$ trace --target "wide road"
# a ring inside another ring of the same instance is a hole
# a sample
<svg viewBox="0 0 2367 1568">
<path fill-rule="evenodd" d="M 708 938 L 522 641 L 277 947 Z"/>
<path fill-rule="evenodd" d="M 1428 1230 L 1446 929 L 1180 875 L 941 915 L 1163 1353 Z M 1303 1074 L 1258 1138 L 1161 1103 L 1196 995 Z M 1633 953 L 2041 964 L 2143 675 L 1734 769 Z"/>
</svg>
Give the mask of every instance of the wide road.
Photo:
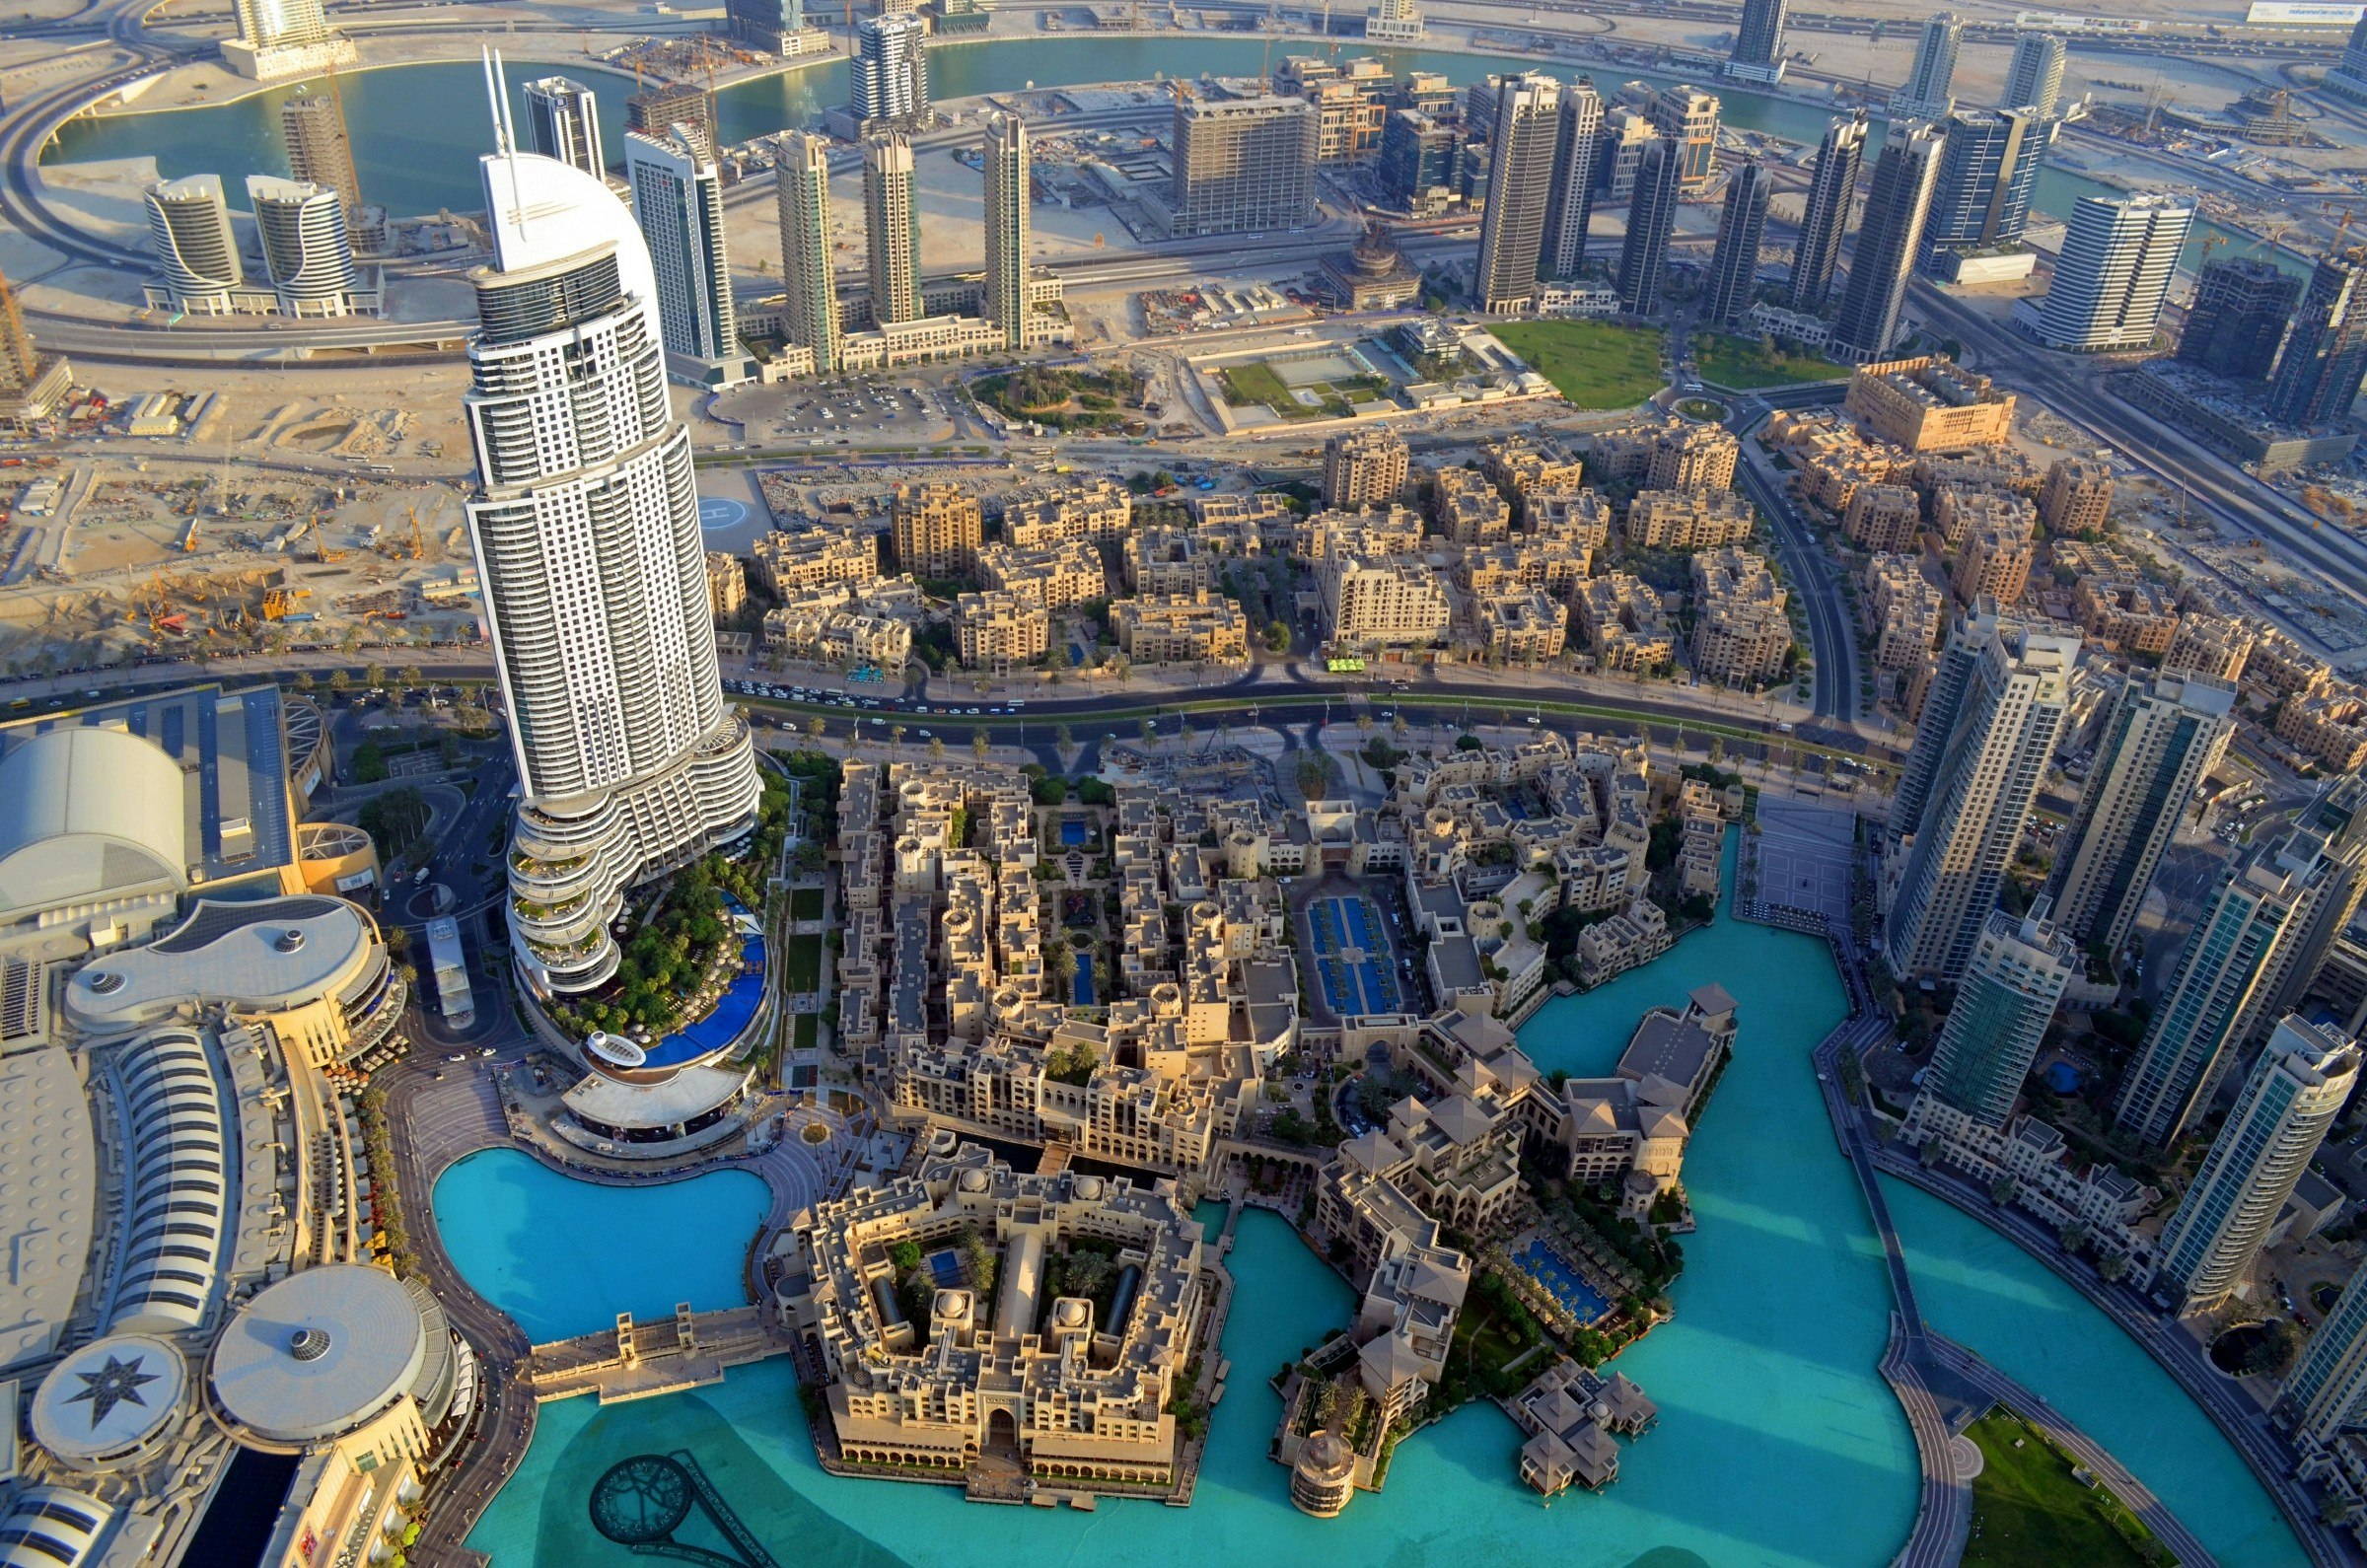
<svg viewBox="0 0 2367 1568">
<path fill-rule="evenodd" d="M 1930 326 L 1979 352 L 1982 370 L 2001 382 L 2034 391 L 2052 412 L 2187 491 L 2240 531 L 2265 539 L 2293 562 L 2321 572 L 2355 598 L 2367 601 L 2367 544 L 2339 530 L 2320 528 L 2318 520 L 2268 486 L 2198 448 L 2193 441 L 2124 403 L 2098 384 L 2093 366 L 2066 361 L 1919 279 L 1913 285 L 1918 310 Z"/>
<path fill-rule="evenodd" d="M 1815 663 L 1813 708 L 1818 718 L 1848 726 L 1858 719 L 1860 692 L 1857 644 L 1852 616 L 1831 557 L 1797 509 L 1783 482 L 1748 434 L 1765 419 L 1768 405 L 1757 397 L 1742 401 L 1729 421 L 1744 446 L 1736 476 L 1743 490 L 1769 520 L 1789 581 L 1802 602 Z M 1815 388 L 1820 402 L 1838 401 L 1842 389 L 1839 385 Z M 1811 400 L 1804 397 L 1785 400 L 1794 405 Z"/>
</svg>

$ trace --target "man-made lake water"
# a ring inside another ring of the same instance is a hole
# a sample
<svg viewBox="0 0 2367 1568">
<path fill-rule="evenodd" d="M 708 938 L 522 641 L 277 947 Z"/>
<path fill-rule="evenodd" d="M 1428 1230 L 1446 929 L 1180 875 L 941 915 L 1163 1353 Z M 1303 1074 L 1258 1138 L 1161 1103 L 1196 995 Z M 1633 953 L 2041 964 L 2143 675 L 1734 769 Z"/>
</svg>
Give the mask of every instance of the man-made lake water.
<svg viewBox="0 0 2367 1568">
<path fill-rule="evenodd" d="M 1492 1558 L 1596 1568 L 1751 1564 L 1881 1568 L 1908 1533 L 1918 1493 L 1918 1465 L 1904 1418 L 1877 1372 L 1891 1306 L 1871 1228 L 1826 1118 L 1808 1052 L 1845 1007 L 1822 944 L 1723 917 L 1659 961 L 1585 995 L 1551 1001 L 1522 1030 L 1523 1044 L 1545 1070 L 1609 1071 L 1642 1012 L 1715 979 L 1736 997 L 1743 1025 L 1738 1050 L 1696 1131 L 1686 1175 L 1701 1230 L 1685 1242 L 1689 1267 L 1673 1292 L 1678 1316 L 1616 1363 L 1660 1404 L 1660 1426 L 1623 1449 L 1621 1480 L 1602 1495 L 1567 1494 L 1547 1507 L 1516 1479 L 1517 1430 L 1491 1406 L 1470 1406 L 1399 1447 L 1385 1493 L 1359 1496 L 1338 1521 L 1315 1522 L 1290 1507 L 1286 1472 L 1264 1457 L 1279 1403 L 1262 1379 L 1346 1319 L 1348 1289 L 1271 1214 L 1245 1215 L 1231 1263 L 1239 1285 L 1223 1347 L 1235 1367 L 1191 1508 L 1106 1501 L 1097 1514 L 972 1508 L 953 1490 L 829 1477 L 819 1469 L 785 1362 L 741 1370 L 716 1389 L 603 1410 L 587 1399 L 546 1406 L 526 1462 L 469 1540 L 503 1567 L 626 1564 L 626 1550 L 592 1532 L 589 1494 L 611 1465 L 638 1455 L 687 1452 L 783 1564 L 1024 1568 L 1090 1559 L 1161 1568 L 1220 1561 L 1343 1560 L 1418 1565 Z M 2298 1549 L 2235 1455 L 2168 1378 L 2086 1303 L 1979 1225 L 1907 1193 L 1894 1195 L 1935 1324 L 2043 1392 L 2111 1447 L 2229 1564 L 2298 1564 Z M 654 1216 L 660 1231 L 621 1230 L 604 1189 L 556 1179 L 537 1197 L 572 1232 L 576 1205 L 603 1213 L 609 1253 L 640 1257 L 645 1240 L 673 1248 L 692 1230 L 736 1272 L 761 1206 Z M 442 1201 L 439 1223 L 473 1230 L 477 1209 Z M 500 1246 L 455 1245 L 455 1257 L 499 1254 Z"/>
<path fill-rule="evenodd" d="M 402 216 L 481 207 L 475 160 L 490 147 L 482 69 L 475 61 L 395 65 L 339 76 L 364 196 Z M 1277 39 L 1270 52 L 1260 40 L 1192 34 L 1167 37 L 1052 37 L 940 43 L 928 49 L 932 95 L 941 100 L 1025 90 L 1215 74 L 1250 77 L 1289 52 L 1321 49 L 1313 39 Z M 245 175 L 287 173 L 278 130 L 279 105 L 296 90 L 291 83 L 218 106 L 79 119 L 65 125 L 43 162 L 75 162 L 153 155 L 163 176 L 220 173 L 234 205 L 245 208 Z M 720 132 L 729 143 L 803 124 L 849 96 L 846 64 L 836 59 L 743 82 L 717 93 Z M 1538 58 L 1418 49 L 1366 48 L 1351 43 L 1352 52 L 1378 54 L 1397 72 L 1440 71 L 1459 87 L 1489 73 L 1541 69 L 1564 78 L 1588 73 L 1607 94 L 1628 79 L 1670 84 L 1674 77 Z M 1727 124 L 1815 145 L 1831 115 L 1821 107 L 1715 85 Z M 512 59 L 507 67 L 513 96 L 533 77 L 559 71 L 595 87 L 609 157 L 621 163 L 622 100 L 632 89 L 631 78 L 578 65 L 556 66 Z M 2063 170 L 2044 169 L 2033 194 L 2033 210 L 2060 219 L 2083 194 L 2108 194 L 2110 186 Z M 2199 243 L 2212 235 L 2248 248 L 2251 238 L 2197 223 L 2188 264 L 2197 264 Z M 1866 155 L 1870 165 L 1884 128 L 1877 122 Z M 2279 262 L 2301 270 L 2301 262 L 2278 252 Z M 513 111 L 523 124 L 522 99 Z"/>
</svg>

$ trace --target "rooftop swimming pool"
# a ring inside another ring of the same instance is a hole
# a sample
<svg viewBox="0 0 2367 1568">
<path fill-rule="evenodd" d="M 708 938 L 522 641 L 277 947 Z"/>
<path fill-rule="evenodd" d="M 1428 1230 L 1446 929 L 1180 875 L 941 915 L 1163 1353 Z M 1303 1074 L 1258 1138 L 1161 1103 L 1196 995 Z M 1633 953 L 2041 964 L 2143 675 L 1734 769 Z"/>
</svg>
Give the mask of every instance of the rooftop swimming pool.
<svg viewBox="0 0 2367 1568">
<path fill-rule="evenodd" d="M 431 1206 L 445 1250 L 475 1290 L 512 1317 L 536 1343 L 611 1328 L 618 1311 L 645 1320 L 671 1316 L 680 1301 L 705 1311 L 744 1305 L 748 1299 L 741 1275 L 748 1247 L 770 1207 L 770 1192 L 762 1178 L 744 1171 L 722 1171 L 664 1184 L 615 1187 L 570 1178 L 519 1150 L 493 1147 L 448 1167 L 435 1183 Z"/>
<path fill-rule="evenodd" d="M 729 900 L 730 916 L 737 939 L 742 942 L 742 968 L 706 1016 L 647 1046 L 647 1066 L 668 1067 L 689 1063 L 730 1047 L 754 1018 L 762 999 L 767 948 L 762 936 L 737 900 Z"/>
<path fill-rule="evenodd" d="M 624 1568 L 638 1558 L 593 1530 L 588 1501 L 610 1466 L 635 1456 L 685 1453 L 785 1568 L 1034 1568 L 1092 1560 L 1145 1568 L 1300 1558 L 1424 1566 L 1474 1555 L 1592 1568 L 1886 1565 L 1912 1525 L 1918 1466 L 1903 1416 L 1876 1372 L 1891 1310 L 1877 1246 L 1822 1107 L 1808 1052 L 1844 1009 L 1820 942 L 1723 918 L 1659 961 L 1585 995 L 1551 1001 L 1521 1033 L 1542 1068 L 1608 1072 L 1641 1013 L 1714 979 L 1736 996 L 1743 1025 L 1738 1051 L 1696 1132 L 1686 1178 L 1701 1232 L 1686 1240 L 1688 1269 L 1674 1291 L 1678 1317 L 1616 1362 L 1661 1407 L 1659 1427 L 1622 1450 L 1622 1479 L 1602 1495 L 1568 1494 L 1547 1507 L 1516 1479 L 1517 1431 L 1491 1406 L 1469 1406 L 1399 1448 L 1383 1495 L 1360 1495 L 1338 1521 L 1314 1521 L 1290 1507 L 1286 1471 L 1264 1456 L 1279 1405 L 1264 1377 L 1348 1319 L 1349 1290 L 1272 1214 L 1246 1213 L 1231 1261 L 1239 1286 L 1222 1349 L 1235 1365 L 1191 1508 L 1105 1500 L 1098 1513 L 975 1508 L 951 1489 L 830 1477 L 819 1470 L 785 1361 L 742 1369 L 717 1388 L 603 1410 L 587 1399 L 544 1406 L 530 1454 L 467 1542 L 503 1568 Z M 1989 1356 L 2111 1446 L 2230 1565 L 2300 1563 L 2299 1550 L 2239 1460 L 2165 1375 L 2093 1309 L 1994 1234 L 1917 1194 L 1892 1193 L 1934 1325 Z M 682 1209 L 627 1214 L 607 1205 L 613 1194 L 535 1168 L 533 1205 L 589 1242 L 556 1251 L 635 1259 L 631 1272 L 672 1279 L 685 1235 L 737 1285 L 737 1266 L 763 1206 L 699 1177 Z M 479 1229 L 475 1191 L 438 1186 L 438 1223 Z M 573 1304 L 570 1332 L 605 1325 L 613 1281 Z M 512 1222 L 500 1234 L 529 1252 L 528 1278 L 565 1264 Z M 500 1247 L 448 1245 L 472 1279 L 500 1261 Z M 506 1276 L 486 1293 L 505 1304 L 522 1289 Z"/>
</svg>

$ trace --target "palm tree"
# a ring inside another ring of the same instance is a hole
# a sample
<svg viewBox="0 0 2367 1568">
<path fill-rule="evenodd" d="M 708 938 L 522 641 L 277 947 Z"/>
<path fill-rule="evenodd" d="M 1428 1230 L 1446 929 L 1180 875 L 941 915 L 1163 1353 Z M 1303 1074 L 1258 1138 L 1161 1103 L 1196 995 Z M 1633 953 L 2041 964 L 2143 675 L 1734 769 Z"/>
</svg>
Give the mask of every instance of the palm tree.
<svg viewBox="0 0 2367 1568">
<path fill-rule="evenodd" d="M 365 677 L 365 684 L 373 689 L 383 687 L 385 683 L 385 672 L 383 666 L 375 662 L 366 667 Z"/>
<path fill-rule="evenodd" d="M 1068 748 L 1073 745 L 1070 727 L 1063 723 L 1056 728 L 1056 746 L 1063 750 Z"/>
<path fill-rule="evenodd" d="M 315 688 L 316 682 L 314 675 L 308 670 L 298 672 L 292 682 L 293 688 L 299 692 L 309 693 Z"/>
<path fill-rule="evenodd" d="M 1145 717 L 1141 720 L 1139 725 L 1141 737 L 1147 748 L 1154 742 L 1156 733 L 1155 720 L 1149 717 Z"/>
<path fill-rule="evenodd" d="M 399 679 L 406 688 L 416 689 L 426 683 L 424 674 L 420 667 L 414 665 L 404 667 L 399 674 Z"/>
<path fill-rule="evenodd" d="M 891 726 L 889 732 L 892 746 L 900 747 L 907 728 L 900 723 Z"/>
<path fill-rule="evenodd" d="M 929 742 L 929 754 L 932 761 L 942 762 L 947 752 L 942 738 L 932 737 Z"/>
<path fill-rule="evenodd" d="M 826 724 L 825 719 L 819 715 L 809 719 L 806 726 L 808 735 L 817 740 L 823 739 L 826 732 Z"/>
<path fill-rule="evenodd" d="M 971 747 L 977 761 L 984 762 L 987 758 L 991 747 L 986 733 L 981 729 L 972 731 Z"/>
<path fill-rule="evenodd" d="M 1394 736 L 1400 741 L 1407 735 L 1409 727 L 1408 722 L 1401 712 L 1393 717 L 1392 724 L 1392 731 Z"/>
</svg>

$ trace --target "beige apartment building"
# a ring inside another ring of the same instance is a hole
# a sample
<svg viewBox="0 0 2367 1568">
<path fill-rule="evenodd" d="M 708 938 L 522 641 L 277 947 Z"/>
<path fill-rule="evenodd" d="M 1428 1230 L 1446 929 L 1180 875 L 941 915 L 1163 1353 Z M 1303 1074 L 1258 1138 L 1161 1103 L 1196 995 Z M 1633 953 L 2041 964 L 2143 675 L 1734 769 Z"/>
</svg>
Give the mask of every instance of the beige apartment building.
<svg viewBox="0 0 2367 1568">
<path fill-rule="evenodd" d="M 1474 598 L 1473 608 L 1477 641 L 1488 657 L 1501 663 L 1533 665 L 1558 658 L 1566 644 L 1569 609 L 1541 587 Z"/>
<path fill-rule="evenodd" d="M 859 587 L 880 577 L 877 536 L 869 532 L 824 528 L 810 528 L 793 532 L 772 532 L 758 538 L 753 547 L 750 568 L 756 582 L 775 600 L 788 599 L 803 589 L 840 584 Z"/>
<path fill-rule="evenodd" d="M 711 613 L 719 621 L 739 612 L 747 601 L 746 571 L 742 560 L 727 552 L 710 550 L 704 554 Z"/>
<path fill-rule="evenodd" d="M 1694 630 L 1691 645 L 1692 667 L 1699 679 L 1734 688 L 1769 681 L 1780 675 L 1792 642 L 1786 591 L 1776 582 L 1762 557 L 1731 546 L 1695 554 L 1692 561 Z"/>
<path fill-rule="evenodd" d="M 1638 493 L 1630 504 L 1625 521 L 1625 537 L 1630 546 L 1677 550 L 1714 549 L 1744 543 L 1750 538 L 1757 524 L 1757 511 L 1749 499 L 1733 490 L 1647 490 Z"/>
<path fill-rule="evenodd" d="M 2018 495 L 1997 490 L 1949 484 L 1937 488 L 1933 505 L 1933 525 L 1949 551 L 1959 550 L 1977 531 L 1993 528 L 2029 538 L 2035 531 L 2037 519 L 2032 503 Z"/>
<path fill-rule="evenodd" d="M 1886 672 L 1912 670 L 1929 655 L 1945 623 L 1949 596 L 1923 576 L 1920 556 L 1912 553 L 1877 553 L 1868 560 L 1862 583 L 1867 624 L 1876 639 L 1875 665 Z"/>
<path fill-rule="evenodd" d="M 1971 606 L 1983 597 L 1994 598 L 2000 606 L 2015 606 L 2026 591 L 2036 552 L 2027 530 L 2018 523 L 2008 525 L 1984 524 L 1967 539 L 1956 555 L 1952 583 L 1960 603 Z"/>
<path fill-rule="evenodd" d="M 1050 612 L 1042 604 L 1000 589 L 981 593 L 964 593 L 957 600 L 954 627 L 959 658 L 965 668 L 1007 674 L 1043 656 L 1050 642 Z"/>
<path fill-rule="evenodd" d="M 1373 505 L 1390 505 L 1400 499 L 1409 475 L 1409 451 L 1403 440 L 1382 428 L 1328 437 L 1324 446 L 1323 499 L 1326 507 L 1352 509 Z"/>
<path fill-rule="evenodd" d="M 1118 602 L 1112 606 L 1113 632 L 1121 650 L 1137 665 L 1212 663 L 1237 664 L 1248 661 L 1250 628 L 1236 602 L 1203 589 L 1189 594 L 1154 595 Z"/>
<path fill-rule="evenodd" d="M 1327 510 L 1290 523 L 1287 552 L 1317 563 L 1338 554 L 1383 555 L 1415 554 L 1422 550 L 1423 521 L 1420 515 L 1407 507 L 1394 505 L 1357 511 Z"/>
<path fill-rule="evenodd" d="M 976 554 L 976 573 L 982 584 L 1032 601 L 1053 610 L 1069 608 L 1108 594 L 1107 576 L 1098 546 L 1083 539 L 1068 538 L 1034 546 L 1000 543 L 981 547 Z"/>
<path fill-rule="evenodd" d="M 1669 432 L 1654 443 L 1643 486 L 1653 490 L 1731 489 L 1741 448 L 1735 436 L 1722 426 L 1703 424 Z"/>
<path fill-rule="evenodd" d="M 1867 364 L 1854 371 L 1844 402 L 1846 411 L 1860 420 L 1872 436 L 1914 453 L 1959 451 L 2003 443 L 2010 432 L 2016 396 L 1995 390 L 1988 378 L 1969 372 L 1948 358 L 1925 357 Z"/>
<path fill-rule="evenodd" d="M 1921 499 L 1911 486 L 1870 482 L 1856 487 L 1842 512 L 1844 530 L 1853 541 L 1875 554 L 1912 552 L 1921 523 Z"/>
<path fill-rule="evenodd" d="M 901 570 L 916 577 L 939 579 L 958 577 L 973 571 L 983 533 L 983 511 L 978 497 L 956 484 L 935 482 L 923 484 L 898 483 L 891 490 L 891 520 L 894 544 Z"/>
<path fill-rule="evenodd" d="M 2161 670 L 2164 675 L 2197 675 L 2233 685 L 2243 678 L 2256 639 L 2251 627 L 2238 618 L 2197 611 L 2184 612 L 2163 656 Z"/>
<path fill-rule="evenodd" d="M 2317 759 L 2321 766 L 2331 772 L 2355 772 L 2367 765 L 2367 697 L 2358 688 L 2343 686 L 2291 696 L 2279 707 L 2274 730 L 2276 737 Z"/>
<path fill-rule="evenodd" d="M 2064 536 L 2106 530 L 2113 496 L 2113 471 L 2108 463 L 2095 460 L 2065 459 L 2057 461 L 2049 469 L 2038 503 L 2040 520 L 2051 536 Z"/>
<path fill-rule="evenodd" d="M 2074 589 L 2074 603 L 2079 624 L 2092 640 L 2113 651 L 2162 655 L 2170 649 L 2180 618 L 2175 596 L 2163 586 L 2141 579 L 2102 580 L 2082 579 Z"/>
<path fill-rule="evenodd" d="M 1543 487 L 1531 490 L 1523 496 L 1521 514 L 1525 531 L 1538 537 L 1571 542 L 1593 553 L 1607 546 L 1612 525 L 1611 508 L 1599 492 L 1583 487 Z"/>
<path fill-rule="evenodd" d="M 1149 528 L 1132 535 L 1125 554 L 1125 574 L 1136 593 L 1148 597 L 1194 594 L 1216 590 L 1221 584 L 1222 558 L 1206 548 L 1197 530 Z"/>
<path fill-rule="evenodd" d="M 1584 580 L 1572 602 L 1589 651 L 1604 674 L 1650 675 L 1671 666 L 1675 657 L 1675 636 L 1658 592 L 1630 574 L 1614 572 Z"/>
<path fill-rule="evenodd" d="M 1510 500 L 1521 502 L 1535 489 L 1575 489 L 1583 483 L 1583 465 L 1578 459 L 1537 448 L 1522 434 L 1482 443 L 1478 451 L 1479 471 Z"/>
<path fill-rule="evenodd" d="M 1511 507 L 1481 471 L 1452 466 L 1435 472 L 1431 514 L 1440 532 L 1450 542 L 1468 546 L 1502 542 L 1510 536 Z"/>
<path fill-rule="evenodd" d="M 1053 484 L 1032 486 L 1013 493 L 1003 504 L 1004 542 L 1021 547 L 1033 547 L 1072 539 L 1120 542 L 1131 530 L 1132 495 L 1123 484 L 1107 476 L 1090 479 L 1065 479 Z"/>
<path fill-rule="evenodd" d="M 1347 645 L 1370 644 L 1419 646 L 1439 641 L 1452 620 L 1449 601 L 1436 573 L 1417 559 L 1400 555 L 1378 557 L 1345 555 L 1328 557 L 1320 564 L 1319 580 L 1328 634 L 1333 641 Z"/>
</svg>

